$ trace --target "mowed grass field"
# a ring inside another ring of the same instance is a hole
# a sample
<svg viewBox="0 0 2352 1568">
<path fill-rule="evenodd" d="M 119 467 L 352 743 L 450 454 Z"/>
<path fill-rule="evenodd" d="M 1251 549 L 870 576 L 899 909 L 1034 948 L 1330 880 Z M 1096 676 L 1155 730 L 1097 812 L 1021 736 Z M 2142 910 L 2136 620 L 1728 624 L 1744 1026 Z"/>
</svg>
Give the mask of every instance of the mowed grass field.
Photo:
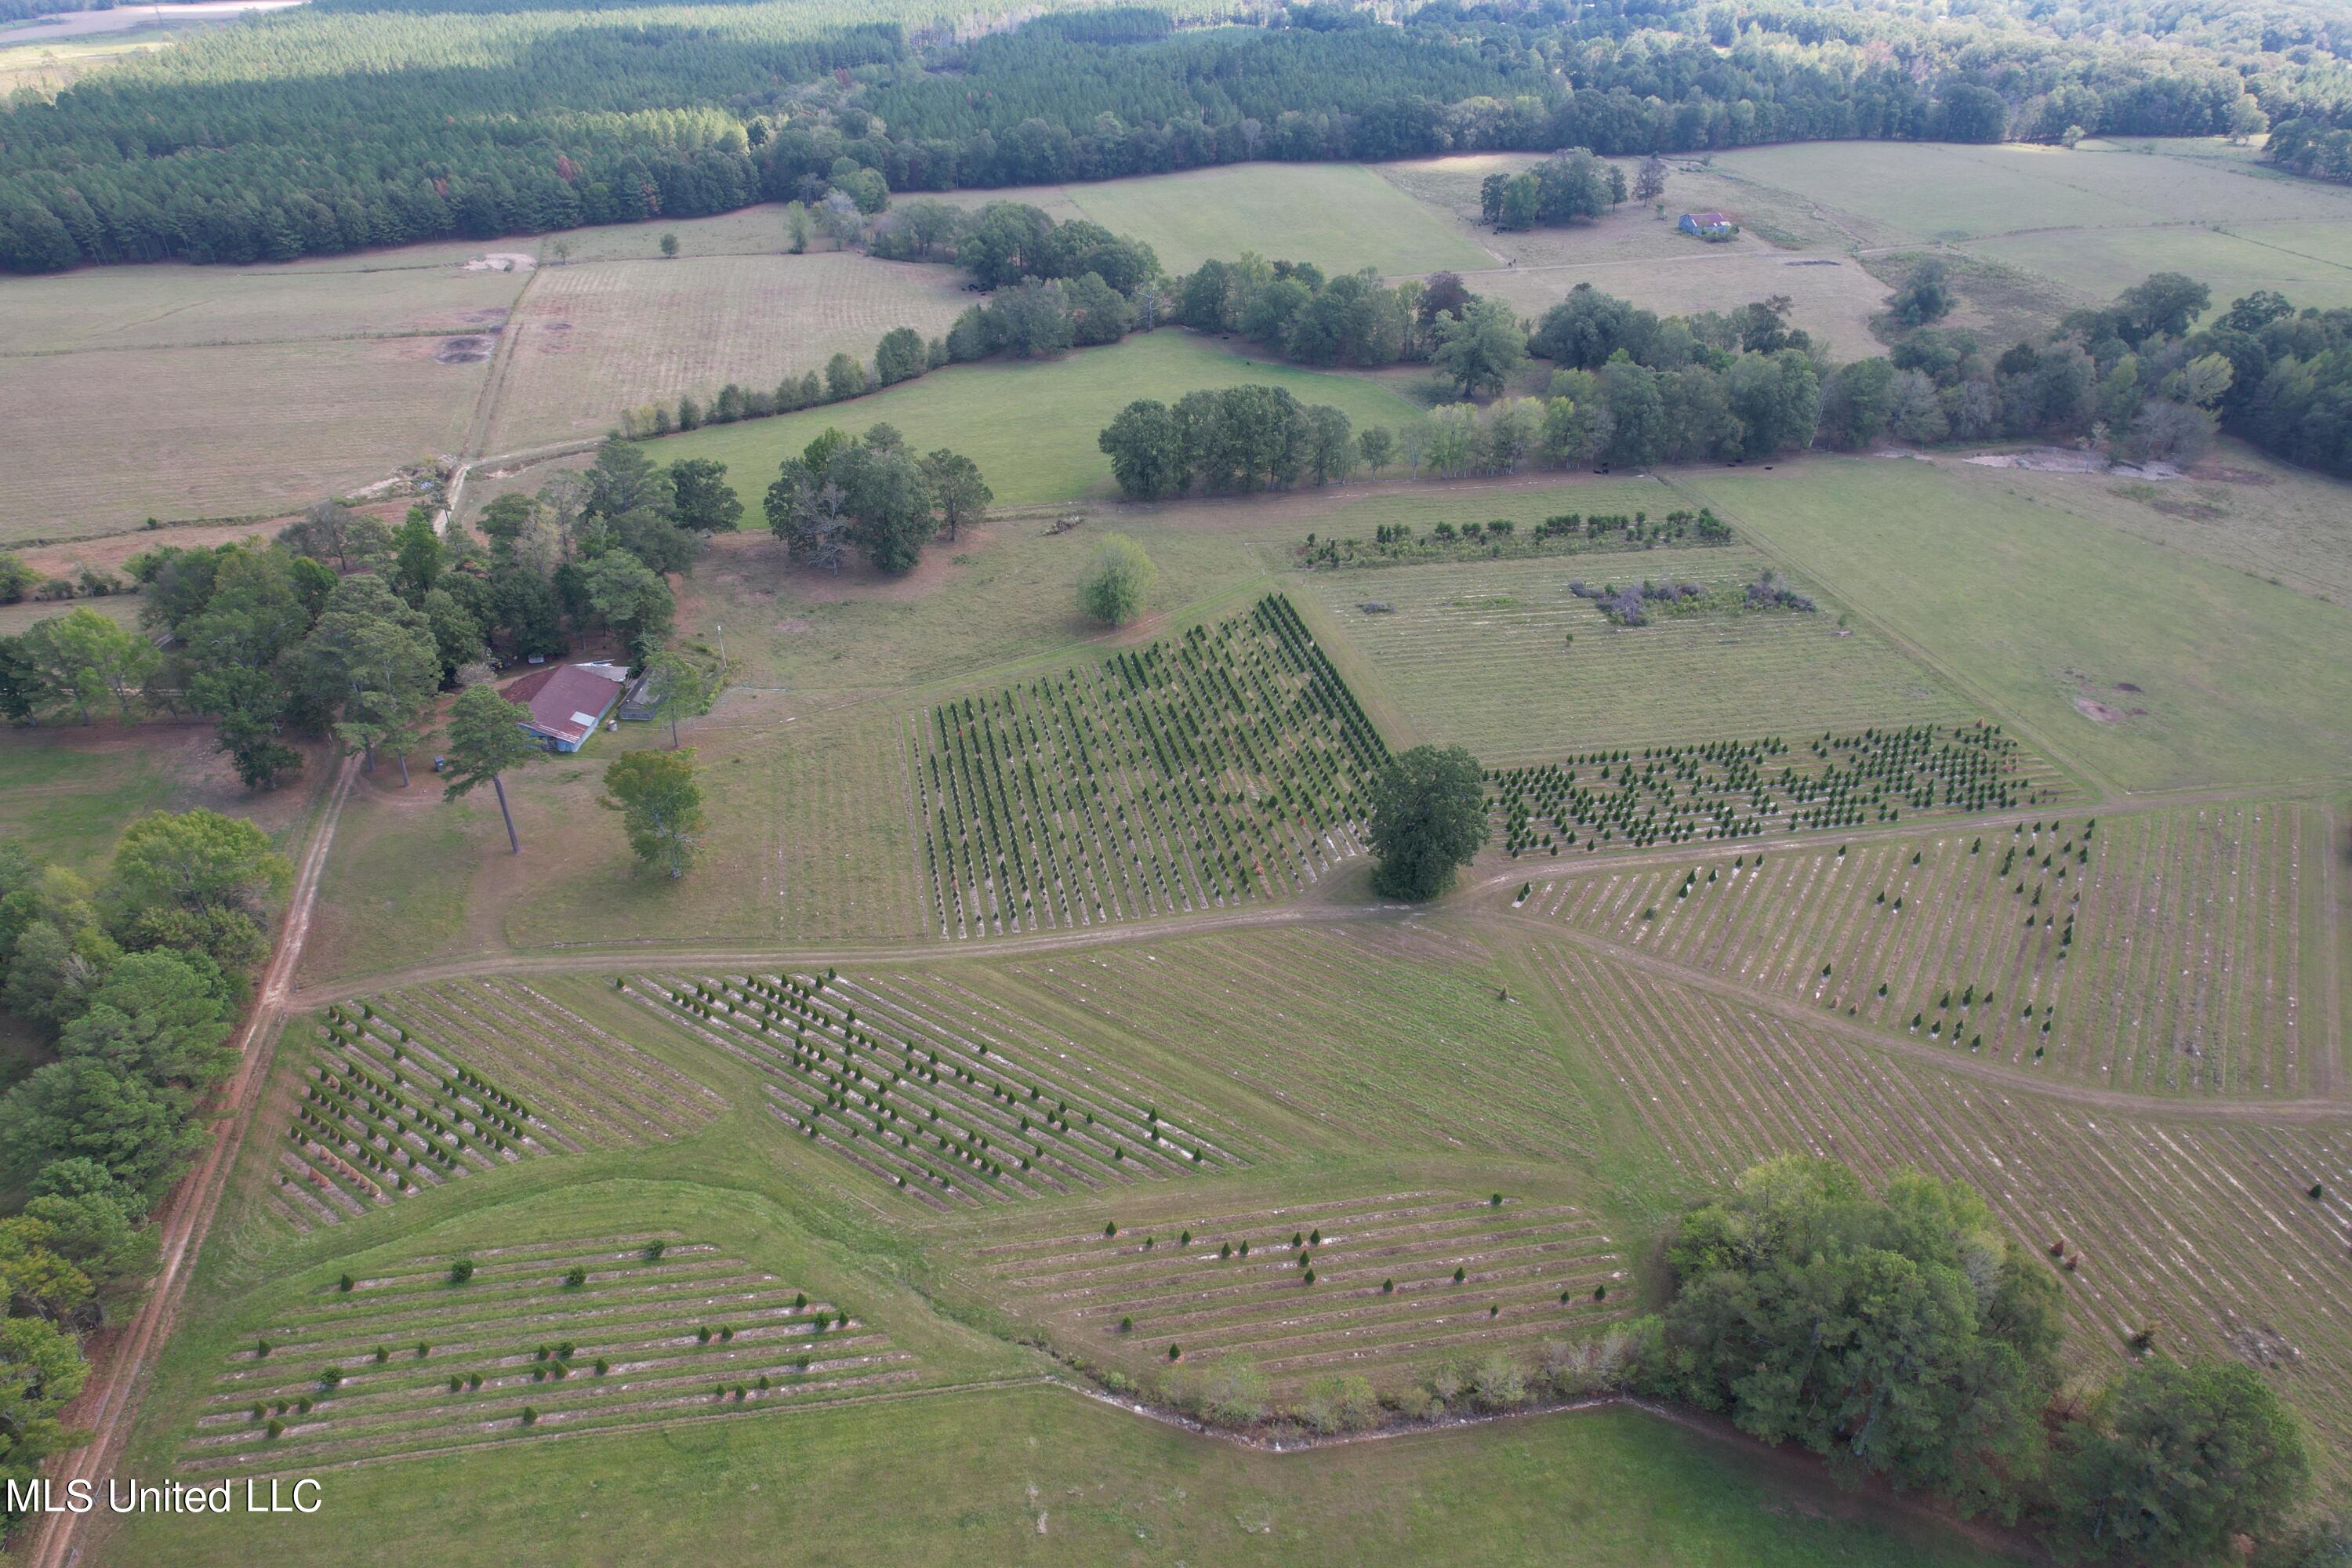
<svg viewBox="0 0 2352 1568">
<path fill-rule="evenodd" d="M 711 824 L 696 876 L 678 881 L 638 868 L 600 804 L 605 766 L 626 749 L 668 747 L 667 726 L 630 725 L 580 754 L 551 759 L 509 774 L 505 783 L 524 853 L 510 854 L 495 802 L 481 794 L 446 804 L 425 773 L 404 794 L 394 775 L 356 790 L 341 824 L 300 972 L 306 984 L 353 980 L 423 963 L 591 945 L 625 951 L 649 942 L 753 943 L 911 940 L 926 930 L 907 770 L 907 715 L 879 703 L 844 705 L 736 689 L 712 717 L 685 724 L 684 742 L 697 750 Z"/>
<path fill-rule="evenodd" d="M 1844 236 L 1832 226 L 1775 210 L 1776 220 L 1752 225 L 1729 243 L 1711 244 L 1679 233 L 1672 220 L 1684 210 L 1741 209 L 1740 188 L 1721 175 L 1677 159 L 1669 178 L 1664 218 L 1646 204 L 1630 203 L 1596 221 L 1515 232 L 1494 231 L 1480 221 L 1480 184 L 1488 174 L 1515 173 L 1540 160 L 1529 154 L 1482 153 L 1378 165 L 1380 176 L 1489 253 L 1465 279 L 1475 292 L 1505 300 L 1524 317 L 1534 320 L 1582 282 L 1664 315 L 1727 310 L 1781 294 L 1790 299 L 1790 320 L 1827 345 L 1836 360 L 1856 358 L 1877 351 L 1869 319 L 1884 307 L 1887 288 L 1853 261 L 1831 254 L 1844 248 Z M 1638 160 L 1617 160 L 1631 181 Z"/>
<path fill-rule="evenodd" d="M 1775 192 L 1832 210 L 1865 243 L 1895 243 L 1906 238 L 1967 241 L 2034 229 L 2153 229 L 2172 226 L 2352 220 L 2352 192 L 2237 163 L 2132 150 L 2128 144 L 2106 143 L 2073 150 L 2013 142 L 1991 146 L 1857 142 L 1743 149 L 1717 155 L 1713 166 L 1729 178 Z"/>
<path fill-rule="evenodd" d="M 1103 496 L 1113 491 L 1109 462 L 1096 445 L 1100 430 L 1131 400 L 1149 397 L 1171 404 L 1191 390 L 1255 384 L 1284 386 L 1303 403 L 1339 405 L 1359 427 L 1373 423 L 1396 427 L 1417 411 L 1400 396 L 1374 382 L 1235 356 L 1212 339 L 1171 327 L 1103 348 L 1076 351 L 1055 360 L 954 366 L 847 403 L 662 438 L 645 448 L 659 463 L 702 457 L 727 463 L 730 481 L 753 518 L 780 461 L 830 426 L 857 434 L 878 421 L 897 426 L 915 451 L 948 447 L 974 459 L 990 483 L 999 506 L 1024 506 Z"/>
<path fill-rule="evenodd" d="M 2003 471 L 2004 486 L 2041 504 L 2339 605 L 2352 605 L 2352 511 L 2342 482 L 2279 462 L 2242 443 L 2229 440 L 2186 481 L 2147 482 L 2125 475 L 2069 474 L 2021 468 Z"/>
<path fill-rule="evenodd" d="M 2255 225 L 2241 228 L 2095 229 L 2009 236 L 1969 243 L 1965 253 L 2069 279 L 2095 297 L 2108 298 L 2156 270 L 2180 271 L 2210 287 L 2217 313 L 2236 299 L 2264 289 L 2284 293 L 2298 308 L 2337 308 L 2352 301 L 2352 216 L 2332 220 Z"/>
<path fill-rule="evenodd" d="M 1763 253 L 1755 247 L 1708 248 L 1701 254 L 1581 266 L 1523 267 L 1465 277 L 1473 291 L 1506 301 L 1524 318 L 1536 321 L 1581 283 L 1663 315 L 1691 315 L 1708 310 L 1730 310 L 1753 301 L 1786 296 L 1790 324 L 1808 332 L 1837 362 L 1866 357 L 1882 351 L 1869 323 L 1885 306 L 1888 288 L 1852 259 Z"/>
<path fill-rule="evenodd" d="M 19 465 L 0 507 L 0 545 L 132 531 L 151 515 L 167 521 L 271 517 L 388 477 L 404 466 L 461 447 L 488 375 L 488 357 L 440 363 L 436 357 L 452 337 L 494 338 L 524 282 L 520 274 L 465 269 L 480 247 L 435 245 L 273 267 L 218 268 L 171 265 L 99 268 L 0 282 L 0 412 Z"/>
<path fill-rule="evenodd" d="M 1061 1388 L 1020 1387 L 847 1405 L 781 1417 L 549 1445 L 485 1461 L 453 1458 L 335 1472 L 329 1510 L 260 1527 L 236 1520 L 138 1520 L 113 1538 L 113 1558 L 153 1564 L 243 1564 L 263 1547 L 316 1563 L 478 1560 L 485 1554 L 602 1564 L 664 1558 L 743 1562 L 773 1553 L 780 1540 L 811 1561 L 955 1565 L 974 1562 L 1087 1565 L 1134 1560 L 1279 1565 L 1408 1556 L 1416 1563 L 1563 1568 L 1665 1568 L 1714 1561 L 1775 1568 L 1945 1568 L 2001 1560 L 1921 1518 L 1887 1517 L 1823 1486 L 1790 1494 L 1782 1468 L 1630 1410 L 1497 1425 L 1291 1456 L 1243 1450 L 1125 1414 Z M 461 1496 L 465 1508 L 417 1508 L 416 1498 Z"/>
<path fill-rule="evenodd" d="M 2347 286 L 2343 257 L 2352 195 L 2338 187 L 2279 174 L 2216 141 L 2087 142 L 2073 151 L 2016 143 L 1990 146 L 1874 142 L 1819 143 L 1738 150 L 1717 156 L 1710 166 L 1728 185 L 1722 205 L 1767 231 L 1831 229 L 1843 246 L 1885 247 L 1935 241 L 1958 245 L 1969 255 L 2030 269 L 2090 299 L 2104 300 L 2158 270 L 2180 270 L 2210 284 L 2217 307 L 2259 288 L 2281 290 L 2301 306 L 2342 304 Z"/>
<path fill-rule="evenodd" d="M 878 261 L 853 252 L 695 255 L 682 251 L 680 258 L 569 262 L 538 271 L 508 328 L 510 360 L 487 440 L 492 452 L 516 451 L 555 441 L 597 437 L 616 426 L 624 409 L 657 402 L 674 413 L 681 395 L 706 404 L 728 382 L 771 393 L 782 378 L 820 369 L 836 351 L 869 364 L 876 342 L 890 329 L 911 326 L 928 338 L 941 335 L 973 298 L 961 290 L 963 274 L 946 266 Z M 606 231 L 593 231 L 580 241 L 583 249 L 599 250 Z"/>
<path fill-rule="evenodd" d="M 969 209 L 1000 199 L 1035 205 L 1060 222 L 1077 216 L 1148 243 L 1171 275 L 1190 272 L 1206 259 L 1234 260 L 1248 250 L 1268 258 L 1310 262 L 1333 274 L 1370 267 L 1389 277 L 1494 266 L 1496 258 L 1443 213 L 1432 210 L 1364 165 L 1255 163 L 1088 184 L 949 193 L 944 198 Z"/>
<path fill-rule="evenodd" d="M 2352 748 L 2352 612 L 2051 509 L 2003 482 L 2000 468 L 1865 460 L 1784 464 L 1778 472 L 1710 473 L 1688 486 L 1730 521 L 1924 653 L 2000 712 L 2022 722 L 2043 748 L 2130 792 L 2338 776 Z"/>
<path fill-rule="evenodd" d="M 437 363 L 441 337 L 331 338 L 232 346 L 111 349 L 0 358 L 0 418 L 26 458 L 0 506 L 0 544 L 131 531 L 151 516 L 168 521 L 274 517 L 393 475 L 404 466 L 455 452 L 462 444 L 488 370 L 487 363 Z M 0 315 L 11 286 L 0 284 Z"/>
<path fill-rule="evenodd" d="M 1780 611 L 1656 616 L 1643 627 L 1615 626 L 1570 584 L 1623 586 L 1654 578 L 1732 588 L 1759 577 L 1769 563 L 1754 551 L 1736 545 L 1307 574 L 1301 586 L 1322 607 L 1322 623 L 1351 645 L 1423 740 L 1465 745 L 1489 765 L 1547 760 L 1594 747 L 1811 734 L 1876 724 L 1950 721 L 1968 712 L 1966 703 L 1940 679 L 1864 626 L 1841 625 L 1834 603 L 1811 615 Z M 1365 601 L 1391 606 L 1368 614 Z"/>
</svg>

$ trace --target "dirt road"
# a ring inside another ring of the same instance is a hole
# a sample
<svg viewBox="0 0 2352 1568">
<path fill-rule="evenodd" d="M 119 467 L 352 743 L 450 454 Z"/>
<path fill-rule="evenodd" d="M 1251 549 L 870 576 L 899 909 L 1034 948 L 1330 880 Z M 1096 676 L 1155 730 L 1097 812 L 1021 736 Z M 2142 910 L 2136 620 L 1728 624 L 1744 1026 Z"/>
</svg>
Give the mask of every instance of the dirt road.
<svg viewBox="0 0 2352 1568">
<path fill-rule="evenodd" d="M 68 1413 L 69 1423 L 89 1428 L 86 1446 L 58 1461 L 50 1470 L 61 1489 L 74 1479 L 103 1477 L 119 1459 L 131 1427 L 142 1376 L 169 1334 L 193 1265 L 206 1234 L 257 1100 L 280 1032 L 328 852 L 360 761 L 347 758 L 331 785 L 302 854 L 276 945 L 239 1039 L 240 1067 L 221 1098 L 214 1141 L 200 1164 L 173 1190 L 159 1215 L 162 1261 L 153 1286 Z M 32 1568 L 63 1568 L 78 1560 L 86 1516 L 63 1513 L 45 1516 L 19 1546 L 17 1560 Z"/>
</svg>

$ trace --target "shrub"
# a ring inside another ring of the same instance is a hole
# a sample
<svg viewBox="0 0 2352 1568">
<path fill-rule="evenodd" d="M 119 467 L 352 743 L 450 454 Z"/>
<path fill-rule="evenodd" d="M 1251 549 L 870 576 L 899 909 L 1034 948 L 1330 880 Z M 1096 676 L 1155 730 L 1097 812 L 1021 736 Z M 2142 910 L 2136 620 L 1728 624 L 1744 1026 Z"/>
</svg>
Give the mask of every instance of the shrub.
<svg viewBox="0 0 2352 1568">
<path fill-rule="evenodd" d="M 1268 1410 L 1267 1381 L 1249 1361 L 1227 1356 L 1172 1376 L 1169 1392 L 1171 1403 L 1196 1418 L 1225 1426 L 1246 1426 L 1264 1419 Z"/>
<path fill-rule="evenodd" d="M 1308 1387 L 1297 1415 L 1314 1431 L 1326 1436 L 1367 1429 L 1378 1422 L 1379 1405 L 1369 1382 L 1359 1374 L 1340 1374 L 1318 1380 Z"/>
<path fill-rule="evenodd" d="M 451 1266 L 448 1278 L 451 1285 L 461 1286 L 471 1280 L 476 1267 L 470 1259 L 461 1259 Z"/>
<path fill-rule="evenodd" d="M 1156 569 L 1139 543 L 1122 533 L 1105 535 L 1079 582 L 1078 598 L 1081 608 L 1089 616 L 1112 626 L 1123 626 L 1135 619 L 1141 612 L 1156 577 Z"/>
<path fill-rule="evenodd" d="M 1388 1403 L 1402 1415 L 1410 1420 L 1429 1420 L 1442 1412 L 1442 1404 L 1427 1388 L 1413 1384 L 1389 1396 Z"/>
<path fill-rule="evenodd" d="M 1559 1397 L 1572 1398 L 1624 1389 L 1632 1384 L 1640 1368 L 1642 1340 L 1635 1331 L 1621 1328 L 1579 1342 L 1546 1342 L 1541 1350 L 1538 1374 L 1543 1385 Z"/>
<path fill-rule="evenodd" d="M 538 1415 L 534 1407 L 527 1405 L 521 1409 L 520 1419 L 521 1425 L 527 1427 L 535 1424 Z"/>
<path fill-rule="evenodd" d="M 567 1288 L 578 1288 L 585 1285 L 587 1273 L 583 1266 L 575 1265 L 567 1274 L 564 1282 Z"/>
<path fill-rule="evenodd" d="M 1470 1380 L 1470 1392 L 1473 1404 L 1479 1409 L 1492 1411 L 1509 1409 L 1524 1402 L 1527 1396 L 1525 1376 L 1517 1363 L 1503 1352 L 1496 1351 L 1484 1357 L 1473 1371 Z"/>
<path fill-rule="evenodd" d="M 352 1276 L 347 1272 L 341 1276 L 339 1282 L 339 1290 L 343 1293 L 350 1293 L 354 1288 L 355 1282 Z"/>
<path fill-rule="evenodd" d="M 275 1439 L 280 1436 L 286 1427 L 283 1421 L 273 1417 L 268 1424 L 267 1431 L 269 1438 Z"/>
<path fill-rule="evenodd" d="M 596 1375 L 601 1376 L 606 1375 L 610 1370 L 610 1363 L 607 1358 L 599 1356 L 594 1363 L 594 1369 Z"/>
</svg>

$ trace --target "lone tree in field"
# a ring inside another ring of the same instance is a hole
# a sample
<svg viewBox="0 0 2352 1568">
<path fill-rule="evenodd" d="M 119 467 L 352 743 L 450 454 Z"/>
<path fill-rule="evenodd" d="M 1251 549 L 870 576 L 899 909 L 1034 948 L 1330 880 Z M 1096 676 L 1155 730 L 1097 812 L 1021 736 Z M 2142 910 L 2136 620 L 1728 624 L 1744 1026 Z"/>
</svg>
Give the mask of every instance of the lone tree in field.
<svg viewBox="0 0 2352 1568">
<path fill-rule="evenodd" d="M 678 879 L 689 868 L 700 851 L 706 822 L 692 748 L 669 752 L 635 751 L 615 759 L 605 771 L 605 807 L 622 812 L 625 836 L 639 859 Z"/>
<path fill-rule="evenodd" d="M 721 672 L 713 672 L 676 647 L 654 651 L 647 660 L 650 691 L 655 694 L 653 713 L 669 725 L 674 751 L 679 746 L 678 721 L 708 714 L 717 696 Z"/>
<path fill-rule="evenodd" d="M 445 800 L 457 800 L 487 781 L 494 789 L 509 838 L 511 853 L 520 850 L 504 792 L 501 775 L 546 753 L 518 727 L 530 718 L 526 707 L 505 700 L 488 685 L 469 688 L 452 706 L 447 731 L 448 758 L 453 774 L 445 790 Z"/>
<path fill-rule="evenodd" d="M 1156 577 L 1156 568 L 1141 547 L 1129 537 L 1116 532 L 1104 537 L 1080 582 L 1079 599 L 1082 609 L 1093 617 L 1113 626 L 1125 625 L 1139 615 Z"/>
<path fill-rule="evenodd" d="M 1651 202 L 1664 195 L 1666 188 L 1668 171 L 1663 160 L 1654 153 L 1639 166 L 1633 193 L 1637 201 Z"/>
<path fill-rule="evenodd" d="M 1469 865 L 1487 836 L 1482 772 L 1478 762 L 1464 748 L 1420 746 L 1393 757 L 1372 783 L 1370 837 L 1376 858 L 1372 887 L 1384 896 L 1421 900 L 1443 891 L 1457 867 Z"/>
</svg>

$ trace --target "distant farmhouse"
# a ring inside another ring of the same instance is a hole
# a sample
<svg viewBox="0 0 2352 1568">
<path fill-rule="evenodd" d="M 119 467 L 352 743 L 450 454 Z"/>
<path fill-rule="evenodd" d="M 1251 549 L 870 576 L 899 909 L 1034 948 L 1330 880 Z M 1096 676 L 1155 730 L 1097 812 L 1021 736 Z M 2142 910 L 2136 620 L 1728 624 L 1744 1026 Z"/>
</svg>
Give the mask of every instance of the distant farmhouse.
<svg viewBox="0 0 2352 1568">
<path fill-rule="evenodd" d="M 1737 221 L 1727 215 L 1718 212 L 1686 212 L 1681 216 L 1677 226 L 1680 231 L 1711 241 L 1724 241 L 1736 237 L 1740 229 Z"/>
<path fill-rule="evenodd" d="M 525 676 L 504 689 L 506 700 L 527 706 L 530 718 L 518 726 L 554 752 L 578 752 L 620 701 L 630 679 L 625 668 L 603 661 L 546 668 Z"/>
</svg>

